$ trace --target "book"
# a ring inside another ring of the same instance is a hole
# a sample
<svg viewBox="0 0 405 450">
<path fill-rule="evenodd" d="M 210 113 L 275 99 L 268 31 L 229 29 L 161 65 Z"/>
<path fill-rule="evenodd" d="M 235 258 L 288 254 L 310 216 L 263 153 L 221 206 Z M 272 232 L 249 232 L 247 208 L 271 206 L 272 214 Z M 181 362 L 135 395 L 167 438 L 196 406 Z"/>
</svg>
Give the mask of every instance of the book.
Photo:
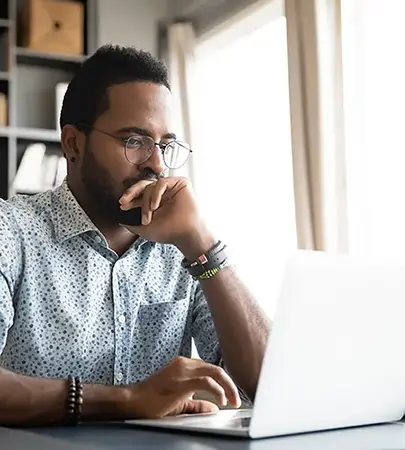
<svg viewBox="0 0 405 450">
<path fill-rule="evenodd" d="M 46 149 L 45 143 L 36 143 L 35 144 L 31 144 L 26 148 L 17 172 L 12 184 L 12 188 L 15 192 L 31 194 L 37 193 L 43 191 L 43 169 L 42 165 Z"/>
<path fill-rule="evenodd" d="M 55 187 L 60 186 L 64 180 L 67 175 L 67 162 L 65 157 L 64 156 L 60 156 L 58 162 L 58 164 L 56 176 L 54 184 Z"/>
</svg>

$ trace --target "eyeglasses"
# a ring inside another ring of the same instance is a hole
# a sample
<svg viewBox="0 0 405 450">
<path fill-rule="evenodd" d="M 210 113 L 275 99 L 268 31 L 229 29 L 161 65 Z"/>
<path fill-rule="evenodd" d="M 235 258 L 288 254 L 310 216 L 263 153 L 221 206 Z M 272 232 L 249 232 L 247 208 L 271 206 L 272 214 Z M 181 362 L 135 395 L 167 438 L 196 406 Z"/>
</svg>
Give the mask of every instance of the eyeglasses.
<svg viewBox="0 0 405 450">
<path fill-rule="evenodd" d="M 170 169 L 178 169 L 185 165 L 192 151 L 190 147 L 186 143 L 176 140 L 169 141 L 168 143 L 158 143 L 148 136 L 135 135 L 124 138 L 119 137 L 99 129 L 90 126 L 86 124 L 81 123 L 76 125 L 78 129 L 85 128 L 89 130 L 97 131 L 118 141 L 124 146 L 125 152 L 125 156 L 128 162 L 134 165 L 139 165 L 145 162 L 151 157 L 156 145 L 161 151 L 165 165 Z"/>
</svg>

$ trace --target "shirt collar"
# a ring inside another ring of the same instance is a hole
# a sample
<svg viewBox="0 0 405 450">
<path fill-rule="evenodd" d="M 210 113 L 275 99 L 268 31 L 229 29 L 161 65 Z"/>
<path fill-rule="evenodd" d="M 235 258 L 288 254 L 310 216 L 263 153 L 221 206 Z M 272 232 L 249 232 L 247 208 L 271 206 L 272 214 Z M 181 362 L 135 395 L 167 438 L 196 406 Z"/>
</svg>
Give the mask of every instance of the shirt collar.
<svg viewBox="0 0 405 450">
<path fill-rule="evenodd" d="M 54 225 L 56 238 L 59 243 L 78 235 L 91 231 L 95 231 L 99 233 L 99 231 L 79 204 L 68 186 L 66 178 L 62 184 L 53 191 L 52 198 L 52 220 Z"/>
<path fill-rule="evenodd" d="M 89 232 L 95 232 L 102 235 L 100 231 L 82 208 L 71 191 L 65 178 L 62 184 L 53 191 L 52 198 L 52 206 L 51 211 L 52 217 L 52 221 L 54 225 L 56 239 L 60 243 L 79 235 Z M 146 239 L 139 237 L 134 244 L 135 248 L 139 248 L 147 243 L 154 244 Z"/>
</svg>

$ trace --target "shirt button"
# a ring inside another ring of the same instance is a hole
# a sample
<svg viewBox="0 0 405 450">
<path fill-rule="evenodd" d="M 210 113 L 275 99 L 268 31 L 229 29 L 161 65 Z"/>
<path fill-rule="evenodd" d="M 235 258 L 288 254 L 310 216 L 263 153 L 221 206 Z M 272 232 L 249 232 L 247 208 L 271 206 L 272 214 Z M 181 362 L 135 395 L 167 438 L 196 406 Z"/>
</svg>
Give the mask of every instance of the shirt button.
<svg viewBox="0 0 405 450">
<path fill-rule="evenodd" d="M 116 380 L 119 382 L 121 382 L 123 379 L 123 375 L 120 371 L 116 376 Z"/>
<path fill-rule="evenodd" d="M 120 315 L 118 319 L 121 324 L 124 324 L 126 319 L 125 320 L 125 316 L 124 315 Z"/>
</svg>

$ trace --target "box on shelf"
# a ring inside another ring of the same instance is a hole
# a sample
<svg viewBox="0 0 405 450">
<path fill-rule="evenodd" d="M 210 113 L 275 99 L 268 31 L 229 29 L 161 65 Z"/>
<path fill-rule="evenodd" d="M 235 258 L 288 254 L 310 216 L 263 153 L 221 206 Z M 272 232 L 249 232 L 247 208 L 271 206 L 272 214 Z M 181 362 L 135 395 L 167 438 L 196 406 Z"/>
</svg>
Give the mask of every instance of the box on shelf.
<svg viewBox="0 0 405 450">
<path fill-rule="evenodd" d="M 7 98 L 5 94 L 4 93 L 0 93 L 0 126 L 7 126 L 8 124 L 8 111 Z"/>
<path fill-rule="evenodd" d="M 69 55 L 83 55 L 83 42 L 84 12 L 82 3 L 71 1 L 43 0 L 28 0 L 28 7 L 24 10 L 25 16 L 23 22 L 23 36 L 22 45 L 30 49 L 41 52 Z"/>
</svg>

